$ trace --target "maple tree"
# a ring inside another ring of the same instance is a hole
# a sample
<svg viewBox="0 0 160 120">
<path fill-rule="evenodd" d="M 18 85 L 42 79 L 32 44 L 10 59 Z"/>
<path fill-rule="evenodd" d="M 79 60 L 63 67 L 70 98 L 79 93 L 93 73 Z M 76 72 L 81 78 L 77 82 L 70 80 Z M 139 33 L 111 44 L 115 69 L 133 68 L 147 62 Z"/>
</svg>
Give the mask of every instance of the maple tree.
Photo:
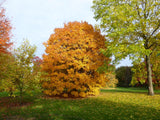
<svg viewBox="0 0 160 120">
<path fill-rule="evenodd" d="M 43 83 L 44 93 L 50 96 L 74 97 L 84 97 L 88 95 L 94 95 L 99 93 L 99 88 L 106 85 L 106 81 L 107 81 L 106 77 L 104 73 L 100 74 L 101 73 L 97 72 L 97 68 L 103 64 L 105 62 L 107 62 L 111 60 L 102 54 L 101 54 L 99 50 L 100 48 L 104 48 L 105 42 L 106 41 L 105 37 L 101 35 L 100 30 L 96 29 L 94 29 L 92 25 L 91 25 L 86 22 L 69 22 L 68 24 L 64 24 L 64 28 L 56 28 L 53 33 L 50 37 L 48 41 L 44 44 L 46 48 L 45 52 L 47 53 L 43 55 L 43 57 L 42 70 L 48 73 L 46 77 L 50 78 L 50 80 Z"/>
<path fill-rule="evenodd" d="M 5 1 L 1 1 L 0 6 L 0 72 L 1 70 L 0 75 L 0 86 L 2 82 L 2 78 L 3 80 L 6 76 L 6 72 L 8 68 L 7 67 L 10 62 L 9 60 L 11 53 L 9 51 L 9 47 L 10 49 L 12 44 L 11 39 L 12 36 L 11 31 L 12 27 L 9 20 L 6 16 L 5 14 L 5 10 L 2 6 L 2 5 L 4 2 Z"/>
<path fill-rule="evenodd" d="M 0 4 L 0 53 L 8 53 L 8 47 L 9 49 L 12 44 L 13 43 L 9 40 L 11 40 L 11 35 L 12 37 L 11 31 L 12 27 L 10 21 L 6 16 L 5 14 L 5 10 L 2 6 L 2 4 Z"/>
<path fill-rule="evenodd" d="M 37 56 L 36 56 L 32 59 L 33 67 L 33 72 L 35 72 L 35 73 L 39 71 L 40 71 L 40 66 L 42 63 L 43 62 L 41 58 Z"/>
</svg>

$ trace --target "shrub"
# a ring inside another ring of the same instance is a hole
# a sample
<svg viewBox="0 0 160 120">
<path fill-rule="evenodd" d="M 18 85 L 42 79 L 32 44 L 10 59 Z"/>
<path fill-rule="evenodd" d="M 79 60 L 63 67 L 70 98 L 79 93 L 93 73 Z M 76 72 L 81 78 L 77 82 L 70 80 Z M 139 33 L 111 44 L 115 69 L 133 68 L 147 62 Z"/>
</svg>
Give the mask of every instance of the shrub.
<svg viewBox="0 0 160 120">
<path fill-rule="evenodd" d="M 107 82 L 106 83 L 106 87 L 116 87 L 118 83 L 118 80 L 117 80 L 115 75 L 112 73 L 106 73 L 106 78 Z"/>
</svg>

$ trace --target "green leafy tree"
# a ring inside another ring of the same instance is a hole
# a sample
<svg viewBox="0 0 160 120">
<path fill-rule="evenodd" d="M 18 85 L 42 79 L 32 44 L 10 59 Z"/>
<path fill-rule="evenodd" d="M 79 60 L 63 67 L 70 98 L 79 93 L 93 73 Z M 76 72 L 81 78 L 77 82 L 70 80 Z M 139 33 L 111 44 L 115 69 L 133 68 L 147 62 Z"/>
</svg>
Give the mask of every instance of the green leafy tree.
<svg viewBox="0 0 160 120">
<path fill-rule="evenodd" d="M 36 49 L 36 47 L 35 46 L 31 46 L 27 40 L 26 41 L 22 41 L 24 42 L 16 49 L 14 51 L 12 54 L 12 56 L 8 57 L 8 63 L 5 68 L 8 68 L 4 71 L 6 72 L 4 77 L 2 81 L 2 88 L 6 91 L 10 92 L 10 95 L 12 95 L 15 90 L 18 90 L 20 94 L 20 99 L 22 104 L 22 97 L 24 93 L 24 92 L 28 92 L 32 91 L 35 87 L 36 86 L 35 82 L 37 83 L 34 78 L 33 75 L 32 70 L 33 72 L 33 61 L 32 61 L 35 56 L 34 54 Z"/>
<path fill-rule="evenodd" d="M 11 80 L 14 80 L 9 78 L 13 78 L 9 75 L 12 74 L 14 67 L 15 63 L 14 65 L 15 61 L 13 60 L 15 60 L 13 56 L 10 54 L 1 53 L 0 58 L 1 63 L 0 66 L 1 70 L 0 75 L 0 91 L 8 91 L 10 94 L 11 97 L 13 95 L 13 91 L 15 90 L 14 82 L 13 81 Z"/>
<path fill-rule="evenodd" d="M 32 89 L 29 87 L 32 87 L 32 82 L 33 82 L 31 78 L 33 77 L 31 77 L 32 63 L 32 59 L 36 56 L 34 55 L 36 48 L 35 46 L 31 46 L 27 40 L 23 42 L 20 47 L 18 47 L 15 51 L 14 56 L 16 60 L 16 65 L 14 71 L 13 77 L 15 81 L 15 84 L 18 89 L 20 93 L 20 97 L 22 98 L 22 95 L 25 90 Z"/>
<path fill-rule="evenodd" d="M 159 34 L 160 26 L 160 1 L 156 0 L 94 0 L 92 8 L 93 8 L 96 20 L 100 20 L 100 25 L 103 30 L 107 33 L 106 36 L 109 40 L 110 41 L 107 50 L 103 49 L 102 51 L 105 55 L 109 54 L 113 54 L 115 56 L 116 60 L 120 60 L 124 58 L 129 55 L 130 59 L 132 59 L 134 63 L 142 61 L 142 58 L 144 58 L 146 62 L 147 78 L 148 83 L 149 95 L 154 95 L 154 93 L 152 81 L 152 74 L 150 60 L 151 56 L 160 46 L 160 32 Z"/>
<path fill-rule="evenodd" d="M 33 81 L 35 81 L 31 84 L 35 87 L 34 88 L 33 87 L 34 91 L 38 92 L 42 92 L 43 90 L 42 86 L 42 82 L 47 81 L 49 81 L 47 79 L 42 76 L 46 75 L 46 73 L 45 73 L 41 70 L 41 66 L 43 62 L 42 59 L 37 56 L 35 56 L 32 60 L 33 63 L 31 76 Z"/>
</svg>

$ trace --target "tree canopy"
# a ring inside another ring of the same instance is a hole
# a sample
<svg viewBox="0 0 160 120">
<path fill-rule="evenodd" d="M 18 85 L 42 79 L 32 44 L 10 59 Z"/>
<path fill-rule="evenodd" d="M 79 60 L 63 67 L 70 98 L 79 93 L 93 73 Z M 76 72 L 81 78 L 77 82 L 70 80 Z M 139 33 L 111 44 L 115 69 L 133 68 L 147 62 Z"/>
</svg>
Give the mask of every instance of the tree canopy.
<svg viewBox="0 0 160 120">
<path fill-rule="evenodd" d="M 152 73 L 151 69 L 150 60 L 151 54 L 153 54 L 156 50 L 157 52 L 160 45 L 160 32 L 159 34 L 160 26 L 160 1 L 156 0 L 95 0 L 93 1 L 93 5 L 92 7 L 95 15 L 95 19 L 100 21 L 100 25 L 106 34 L 107 39 L 110 41 L 110 45 L 108 47 L 106 51 L 104 48 L 103 53 L 106 54 L 112 54 L 115 56 L 116 60 L 120 60 L 125 57 L 129 55 L 130 59 L 137 63 L 145 59 L 146 61 L 147 75 L 147 79 L 149 83 L 149 94 L 152 95 L 154 94 L 153 90 L 152 79 Z"/>
<path fill-rule="evenodd" d="M 0 53 L 8 53 L 8 49 L 12 44 L 11 39 L 10 39 L 12 35 L 11 32 L 12 27 L 10 21 L 6 16 L 5 14 L 5 10 L 2 6 L 2 4 L 0 4 Z"/>
<path fill-rule="evenodd" d="M 35 81 L 33 77 L 32 70 L 33 72 L 33 63 L 32 59 L 33 60 L 35 56 L 34 52 L 35 54 L 36 47 L 29 44 L 28 40 L 24 41 L 23 42 L 18 48 L 13 51 L 11 55 L 5 54 L 8 55 L 3 57 L 7 57 L 7 62 L 2 66 L 6 69 L 2 70 L 5 71 L 1 74 L 3 74 L 3 78 L 1 79 L 1 83 L 0 88 L 6 91 L 10 92 L 11 95 L 13 95 L 13 92 L 18 91 L 19 91 L 22 100 L 22 96 L 24 92 L 29 92 L 35 88 L 33 87 L 36 87 Z"/>
<path fill-rule="evenodd" d="M 102 36 L 99 30 L 92 28 L 94 27 L 86 22 L 68 22 L 70 23 L 64 25 L 64 28 L 56 28 L 53 33 L 50 37 L 48 41 L 44 44 L 46 48 L 45 52 L 47 53 L 43 55 L 43 60 L 42 67 L 43 71 L 47 72 L 50 79 L 50 81 L 46 82 L 44 82 L 43 86 L 45 89 L 44 93 L 51 96 L 75 97 L 84 97 L 91 94 L 93 95 L 98 94 L 100 86 L 105 86 L 106 83 L 105 74 L 101 74 L 96 71 L 104 62 L 108 63 L 109 60 L 110 62 L 110 58 L 105 57 L 104 55 L 100 53 L 99 49 L 104 48 L 104 44 L 106 40 L 104 36 Z"/>
</svg>

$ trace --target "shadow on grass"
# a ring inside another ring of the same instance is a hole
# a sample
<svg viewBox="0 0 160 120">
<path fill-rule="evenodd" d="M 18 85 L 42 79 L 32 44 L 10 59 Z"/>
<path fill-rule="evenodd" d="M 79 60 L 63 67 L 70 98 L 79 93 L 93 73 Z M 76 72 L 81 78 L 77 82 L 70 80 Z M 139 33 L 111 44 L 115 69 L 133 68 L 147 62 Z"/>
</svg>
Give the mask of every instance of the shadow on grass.
<svg viewBox="0 0 160 120">
<path fill-rule="evenodd" d="M 77 100 L 70 100 L 44 99 L 36 99 L 34 105 L 19 109 L 15 109 L 11 111 L 3 112 L 2 114 L 6 116 L 23 116 L 23 119 L 26 120 L 31 118 L 35 120 L 119 120 L 150 120 L 159 120 L 160 109 L 155 109 L 151 107 L 142 106 L 129 104 L 127 103 L 122 103 L 120 102 L 118 103 L 103 99 L 94 97 L 93 98 L 89 98 Z M 3 120 L 4 116 L 1 116 L 0 119 L 2 119 Z"/>
</svg>

